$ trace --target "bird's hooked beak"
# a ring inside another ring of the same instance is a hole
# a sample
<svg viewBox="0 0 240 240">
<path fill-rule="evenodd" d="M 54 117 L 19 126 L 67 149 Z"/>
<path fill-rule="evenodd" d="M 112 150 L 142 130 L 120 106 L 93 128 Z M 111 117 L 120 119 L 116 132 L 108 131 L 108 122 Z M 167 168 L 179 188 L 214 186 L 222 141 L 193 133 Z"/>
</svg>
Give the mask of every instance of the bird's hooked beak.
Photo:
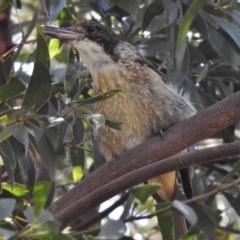
<svg viewBox="0 0 240 240">
<path fill-rule="evenodd" d="M 78 32 L 75 31 L 71 29 L 67 28 L 62 28 L 45 25 L 42 25 L 43 33 L 49 36 L 54 38 L 58 38 L 60 40 L 64 42 L 70 43 L 75 40 L 81 41 L 85 36 L 85 34 Z"/>
</svg>

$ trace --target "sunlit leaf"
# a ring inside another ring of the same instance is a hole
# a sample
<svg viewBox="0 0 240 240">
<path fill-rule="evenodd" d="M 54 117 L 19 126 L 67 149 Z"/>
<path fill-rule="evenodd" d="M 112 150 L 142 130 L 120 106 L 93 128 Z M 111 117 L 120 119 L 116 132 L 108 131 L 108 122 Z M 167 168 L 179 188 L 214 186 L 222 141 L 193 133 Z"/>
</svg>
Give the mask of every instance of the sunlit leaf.
<svg viewBox="0 0 240 240">
<path fill-rule="evenodd" d="M 6 183 L 2 183 L 2 189 L 3 189 L 9 192 L 15 196 L 18 197 L 22 197 L 27 195 L 28 193 L 29 195 L 29 189 L 24 185 L 17 183 L 14 184 L 14 186 L 12 186 Z"/>
<path fill-rule="evenodd" d="M 41 212 L 46 202 L 49 190 L 50 190 L 50 183 L 48 182 L 36 182 L 34 186 L 33 195 L 33 202 L 34 212 L 34 216 L 35 222 L 38 219 L 39 215 Z"/>
<path fill-rule="evenodd" d="M 83 175 L 83 171 L 81 166 L 73 166 L 72 172 L 73 178 L 75 182 L 78 182 L 82 179 Z"/>
</svg>

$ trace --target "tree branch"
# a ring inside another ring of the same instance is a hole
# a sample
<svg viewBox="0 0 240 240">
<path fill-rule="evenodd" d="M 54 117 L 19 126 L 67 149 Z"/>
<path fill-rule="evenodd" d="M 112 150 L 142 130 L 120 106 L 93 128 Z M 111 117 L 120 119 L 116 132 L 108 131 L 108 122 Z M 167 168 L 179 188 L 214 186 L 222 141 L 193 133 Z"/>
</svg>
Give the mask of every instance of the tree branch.
<svg viewBox="0 0 240 240">
<path fill-rule="evenodd" d="M 184 168 L 190 166 L 194 164 L 200 164 L 213 161 L 218 161 L 227 157 L 240 154 L 240 142 L 236 142 L 234 143 L 228 144 L 210 148 L 186 154 L 177 155 L 149 165 L 135 170 L 120 177 L 99 188 L 70 205 L 59 213 L 55 215 L 55 218 L 63 223 L 63 228 L 65 227 L 79 216 L 87 212 L 101 203 L 114 196 L 129 188 L 146 181 L 151 178 L 174 170 Z"/>
<path fill-rule="evenodd" d="M 238 92 L 217 103 L 186 120 L 172 127 L 170 132 L 166 132 L 163 140 L 158 137 L 154 137 L 146 141 L 142 144 L 120 155 L 119 159 L 108 162 L 88 176 L 72 189 L 48 208 L 55 216 L 59 220 L 63 223 L 63 228 L 82 214 L 88 211 L 102 202 L 128 188 L 153 177 L 173 170 L 183 168 L 195 164 L 217 160 L 239 154 L 239 145 L 228 145 L 228 149 L 224 146 L 210 149 L 202 150 L 198 152 L 187 154 L 190 156 L 187 163 L 187 156 L 176 156 L 172 158 L 174 160 L 167 159 L 158 163 L 157 170 L 155 164 L 153 169 L 149 169 L 150 172 L 143 177 L 142 172 L 138 169 L 178 153 L 193 144 L 239 121 L 240 117 L 240 92 Z M 137 182 L 133 175 L 133 170 L 136 170 Z M 111 181 L 114 181 L 114 186 L 111 186 Z M 121 176 L 126 177 L 123 182 Z M 203 158 L 203 151 L 206 151 Z M 213 155 L 216 157 L 212 160 Z"/>
</svg>

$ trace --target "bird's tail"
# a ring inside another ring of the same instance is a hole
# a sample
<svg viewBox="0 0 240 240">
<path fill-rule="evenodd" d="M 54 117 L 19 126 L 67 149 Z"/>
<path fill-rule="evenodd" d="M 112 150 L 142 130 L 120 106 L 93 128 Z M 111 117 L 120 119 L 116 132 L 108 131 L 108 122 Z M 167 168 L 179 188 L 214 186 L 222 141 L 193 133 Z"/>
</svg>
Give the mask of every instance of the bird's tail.
<svg viewBox="0 0 240 240">
<path fill-rule="evenodd" d="M 161 187 L 154 196 L 153 196 L 157 203 L 160 203 L 168 201 L 172 201 L 178 199 L 179 199 L 179 191 L 177 187 L 178 177 L 177 171 L 167 173 L 149 180 L 148 182 L 151 183 L 156 183 L 161 184 Z M 177 240 L 187 232 L 187 228 L 185 220 L 181 215 L 176 212 L 173 212 L 174 230 L 174 239 Z M 159 222 L 160 226 L 161 228 L 161 222 L 160 224 Z"/>
</svg>

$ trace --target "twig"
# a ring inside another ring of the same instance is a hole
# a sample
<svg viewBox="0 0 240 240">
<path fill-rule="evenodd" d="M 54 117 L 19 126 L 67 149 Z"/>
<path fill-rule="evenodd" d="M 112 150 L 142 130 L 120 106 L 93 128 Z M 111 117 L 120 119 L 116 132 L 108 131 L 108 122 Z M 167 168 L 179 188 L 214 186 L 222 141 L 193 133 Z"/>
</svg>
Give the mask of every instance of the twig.
<svg viewBox="0 0 240 240">
<path fill-rule="evenodd" d="M 25 42 L 21 42 L 18 44 L 17 44 L 4 54 L 0 57 L 0 61 L 1 60 L 5 58 L 9 55 L 16 49 L 22 46 L 23 45 L 28 44 L 34 42 L 36 42 L 36 39 L 32 39 L 34 40 L 30 40 Z"/>
<path fill-rule="evenodd" d="M 118 207 L 122 205 L 128 198 L 129 196 L 129 192 L 124 194 L 123 195 L 123 196 L 108 208 L 100 213 L 99 213 L 92 218 L 85 222 L 81 224 L 72 230 L 83 230 L 88 228 L 94 224 L 98 222 L 102 219 L 104 218 L 110 213 Z"/>
<path fill-rule="evenodd" d="M 200 195 L 191 199 L 183 201 L 184 204 L 190 204 L 196 202 L 200 202 L 198 201 L 204 200 L 212 196 L 218 194 L 216 193 L 222 192 L 226 190 L 236 186 L 240 184 L 240 176 L 238 179 L 230 183 L 220 187 L 218 187 L 212 191 L 209 192 L 205 194 Z M 172 204 L 167 207 L 161 209 L 151 214 L 145 216 L 131 217 L 127 218 L 122 222 L 127 222 L 139 220 L 144 219 L 149 219 L 155 216 L 171 210 L 173 209 L 173 205 Z"/>
</svg>

